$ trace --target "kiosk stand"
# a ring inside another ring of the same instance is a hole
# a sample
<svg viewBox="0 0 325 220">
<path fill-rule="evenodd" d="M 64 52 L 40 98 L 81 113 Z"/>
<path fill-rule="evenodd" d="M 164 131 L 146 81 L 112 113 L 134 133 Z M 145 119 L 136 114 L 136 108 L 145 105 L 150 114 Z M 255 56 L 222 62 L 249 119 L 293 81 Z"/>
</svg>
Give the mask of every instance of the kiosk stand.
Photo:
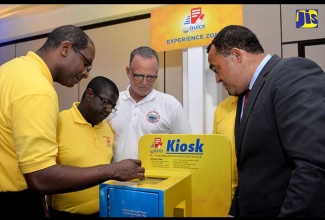
<svg viewBox="0 0 325 220">
<path fill-rule="evenodd" d="M 141 137 L 139 141 L 139 159 L 142 160 L 142 166 L 146 169 L 144 181 L 136 180 L 123 182 L 110 180 L 100 185 L 100 217 L 227 217 L 231 201 L 231 148 L 229 139 L 223 135 L 211 134 L 149 134 Z"/>
</svg>

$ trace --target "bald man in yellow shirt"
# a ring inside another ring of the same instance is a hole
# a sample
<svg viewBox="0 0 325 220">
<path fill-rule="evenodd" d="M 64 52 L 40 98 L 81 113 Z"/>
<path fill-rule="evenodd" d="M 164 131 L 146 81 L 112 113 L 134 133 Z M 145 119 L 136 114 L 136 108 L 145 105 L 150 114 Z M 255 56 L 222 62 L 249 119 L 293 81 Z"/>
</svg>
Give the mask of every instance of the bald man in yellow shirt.
<svg viewBox="0 0 325 220">
<path fill-rule="evenodd" d="M 144 167 L 141 167 L 141 161 L 128 159 L 112 164 L 106 164 L 82 168 L 74 166 L 63 165 L 56 163 L 58 148 L 56 137 L 58 116 L 59 112 L 58 97 L 54 87 L 54 81 L 66 87 L 72 87 L 83 79 L 88 77 L 95 55 L 95 45 L 89 37 L 81 28 L 71 25 L 64 25 L 53 30 L 41 48 L 34 52 L 30 51 L 24 56 L 17 57 L 5 63 L 0 66 L 0 204 L 2 216 L 9 216 L 13 219 L 41 219 L 47 216 L 43 204 L 45 194 L 73 192 L 91 187 L 110 179 L 129 180 L 137 178 L 144 179 Z"/>
</svg>

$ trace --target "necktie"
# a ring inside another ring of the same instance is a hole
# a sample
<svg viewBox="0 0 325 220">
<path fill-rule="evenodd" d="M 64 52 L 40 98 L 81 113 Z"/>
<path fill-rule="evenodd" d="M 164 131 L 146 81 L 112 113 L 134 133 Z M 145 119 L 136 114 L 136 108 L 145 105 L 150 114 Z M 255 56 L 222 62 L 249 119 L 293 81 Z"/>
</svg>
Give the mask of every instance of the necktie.
<svg viewBox="0 0 325 220">
<path fill-rule="evenodd" d="M 249 92 L 250 94 L 250 89 L 247 89 L 246 92 L 244 102 L 244 108 L 245 108 L 248 100 Z"/>
</svg>

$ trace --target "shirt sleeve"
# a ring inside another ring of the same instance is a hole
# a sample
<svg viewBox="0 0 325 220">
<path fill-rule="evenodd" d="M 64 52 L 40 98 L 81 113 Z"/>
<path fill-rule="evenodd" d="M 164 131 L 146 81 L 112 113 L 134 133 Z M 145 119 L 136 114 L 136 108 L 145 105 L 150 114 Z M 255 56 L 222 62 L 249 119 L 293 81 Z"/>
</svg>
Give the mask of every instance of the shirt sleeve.
<svg viewBox="0 0 325 220">
<path fill-rule="evenodd" d="M 16 150 L 18 163 L 22 173 L 27 173 L 36 171 L 54 165 L 56 162 L 57 147 L 56 136 L 56 131 L 58 112 L 58 104 L 57 99 L 54 94 L 34 94 L 24 96 L 14 101 L 12 107 L 12 120 L 14 143 Z"/>
</svg>

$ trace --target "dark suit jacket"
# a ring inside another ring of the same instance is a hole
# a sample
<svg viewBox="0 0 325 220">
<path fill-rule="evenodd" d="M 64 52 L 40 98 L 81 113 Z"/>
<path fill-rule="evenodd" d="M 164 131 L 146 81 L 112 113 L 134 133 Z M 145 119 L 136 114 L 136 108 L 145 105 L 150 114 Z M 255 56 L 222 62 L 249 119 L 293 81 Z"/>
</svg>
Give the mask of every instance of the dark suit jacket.
<svg viewBox="0 0 325 220">
<path fill-rule="evenodd" d="M 317 64 L 307 58 L 292 58 L 282 59 L 275 54 L 267 63 L 257 78 L 250 93 L 247 104 L 240 122 L 241 105 L 243 96 L 238 101 L 235 129 L 236 155 L 239 180 L 238 191 L 234 197 L 231 210 L 235 209 L 241 217 L 252 216 L 270 217 L 285 216 L 325 216 L 325 73 Z"/>
</svg>

